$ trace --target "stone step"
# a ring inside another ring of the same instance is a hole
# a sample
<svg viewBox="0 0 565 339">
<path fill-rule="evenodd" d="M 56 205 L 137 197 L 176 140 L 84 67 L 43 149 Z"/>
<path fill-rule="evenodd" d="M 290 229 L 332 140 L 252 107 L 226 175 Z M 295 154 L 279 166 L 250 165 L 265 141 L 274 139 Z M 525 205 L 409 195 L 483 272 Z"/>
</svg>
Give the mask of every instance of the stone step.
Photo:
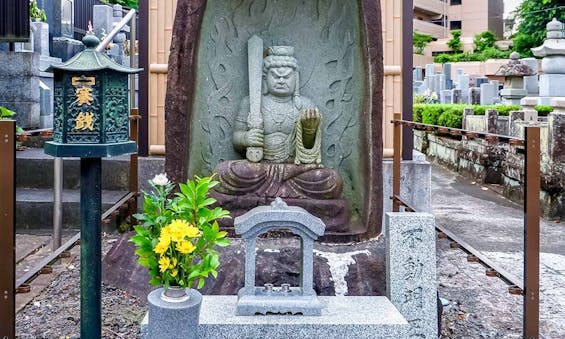
<svg viewBox="0 0 565 339">
<path fill-rule="evenodd" d="M 20 230 L 25 229 L 48 229 L 52 228 L 53 212 L 53 193 L 52 189 L 24 188 L 16 188 L 16 228 Z M 63 228 L 68 229 L 80 229 L 80 190 L 63 190 L 62 201 L 63 199 Z M 124 190 L 102 190 L 102 213 L 114 204 L 128 192 Z"/>
<path fill-rule="evenodd" d="M 16 187 L 23 188 L 52 189 L 53 185 L 54 169 L 54 157 L 45 154 L 42 148 L 30 148 L 16 153 Z M 129 155 L 115 157 L 102 159 L 102 188 L 105 190 L 128 190 L 129 168 Z M 80 185 L 80 158 L 64 158 L 63 163 L 63 189 L 78 189 Z"/>
</svg>

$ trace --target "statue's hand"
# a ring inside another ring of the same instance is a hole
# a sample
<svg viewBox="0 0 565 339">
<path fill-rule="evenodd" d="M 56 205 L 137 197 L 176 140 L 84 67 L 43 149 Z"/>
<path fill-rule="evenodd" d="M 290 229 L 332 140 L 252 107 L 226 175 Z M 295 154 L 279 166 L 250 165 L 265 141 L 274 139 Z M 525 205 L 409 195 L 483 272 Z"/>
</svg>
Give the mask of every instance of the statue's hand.
<svg viewBox="0 0 565 339">
<path fill-rule="evenodd" d="M 316 108 L 310 108 L 312 109 L 307 109 L 302 111 L 300 115 L 300 119 L 302 126 L 303 130 L 315 132 L 317 129 L 321 121 L 321 112 Z"/>
<path fill-rule="evenodd" d="M 247 147 L 263 147 L 264 143 L 264 135 L 263 130 L 259 129 L 251 129 L 245 133 L 245 143 Z"/>
</svg>

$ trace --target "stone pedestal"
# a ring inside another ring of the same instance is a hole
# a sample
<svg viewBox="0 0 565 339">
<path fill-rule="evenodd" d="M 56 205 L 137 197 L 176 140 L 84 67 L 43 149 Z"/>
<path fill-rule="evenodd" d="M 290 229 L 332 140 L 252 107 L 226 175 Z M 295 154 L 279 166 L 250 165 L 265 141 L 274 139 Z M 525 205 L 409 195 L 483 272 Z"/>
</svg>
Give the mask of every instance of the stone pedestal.
<svg viewBox="0 0 565 339">
<path fill-rule="evenodd" d="M 504 89 L 500 91 L 500 93 L 503 99 L 503 103 L 507 105 L 520 105 L 520 103 L 521 99 L 527 95 L 527 91 L 525 89 L 513 88 L 504 88 Z"/>
<path fill-rule="evenodd" d="M 179 302 L 169 302 L 165 301 L 160 297 L 163 292 L 163 288 L 159 288 L 151 292 L 148 296 L 148 303 L 149 307 L 148 316 L 148 326 L 142 330 L 142 334 L 146 334 L 145 338 L 192 339 L 197 339 L 201 337 L 198 334 L 198 325 L 202 300 L 202 296 L 198 291 L 191 289 L 187 290 L 190 296 L 187 301 Z"/>
<path fill-rule="evenodd" d="M 393 304 L 385 297 L 320 297 L 321 302 L 326 306 L 322 311 L 321 316 L 301 316 L 279 315 L 249 316 L 235 316 L 236 296 L 217 296 L 207 295 L 203 297 L 198 331 L 199 339 L 218 339 L 265 338 L 274 339 L 307 338 L 341 339 L 345 338 L 372 339 L 408 338 L 407 329 L 409 325 Z M 153 337 L 147 336 L 148 318 L 146 315 L 141 326 L 142 338 L 148 339 Z M 155 338 L 167 338 L 162 336 Z"/>
</svg>

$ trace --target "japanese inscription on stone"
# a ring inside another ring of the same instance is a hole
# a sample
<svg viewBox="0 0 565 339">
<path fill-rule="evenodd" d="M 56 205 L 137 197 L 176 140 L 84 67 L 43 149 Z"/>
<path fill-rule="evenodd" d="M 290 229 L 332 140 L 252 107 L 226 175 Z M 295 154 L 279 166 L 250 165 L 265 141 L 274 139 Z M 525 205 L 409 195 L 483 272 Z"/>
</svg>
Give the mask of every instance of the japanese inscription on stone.
<svg viewBox="0 0 565 339">
<path fill-rule="evenodd" d="M 387 282 L 389 298 L 404 316 L 410 325 L 408 338 L 437 338 L 437 311 L 435 265 L 435 228 L 433 215 L 423 213 L 387 213 L 386 217 L 387 223 L 385 239 L 387 239 Z"/>
</svg>

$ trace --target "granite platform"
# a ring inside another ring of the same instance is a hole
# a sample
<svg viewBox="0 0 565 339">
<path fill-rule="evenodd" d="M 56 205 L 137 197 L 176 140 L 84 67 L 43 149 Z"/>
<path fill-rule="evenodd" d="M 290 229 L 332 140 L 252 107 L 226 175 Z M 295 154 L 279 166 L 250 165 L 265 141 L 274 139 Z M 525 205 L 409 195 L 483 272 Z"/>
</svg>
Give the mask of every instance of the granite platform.
<svg viewBox="0 0 565 339">
<path fill-rule="evenodd" d="M 325 306 L 321 316 L 281 315 L 236 316 L 235 311 L 237 296 L 219 296 L 205 295 L 203 299 L 200 316 L 199 333 L 199 338 L 206 339 L 210 338 L 237 339 L 267 338 L 274 339 L 309 338 L 339 339 L 346 338 L 370 339 L 383 338 L 405 338 L 408 325 L 406 320 L 386 297 L 380 296 L 345 296 L 317 297 Z M 147 338 L 148 319 L 147 314 L 142 323 L 141 330 L 142 338 Z"/>
</svg>

